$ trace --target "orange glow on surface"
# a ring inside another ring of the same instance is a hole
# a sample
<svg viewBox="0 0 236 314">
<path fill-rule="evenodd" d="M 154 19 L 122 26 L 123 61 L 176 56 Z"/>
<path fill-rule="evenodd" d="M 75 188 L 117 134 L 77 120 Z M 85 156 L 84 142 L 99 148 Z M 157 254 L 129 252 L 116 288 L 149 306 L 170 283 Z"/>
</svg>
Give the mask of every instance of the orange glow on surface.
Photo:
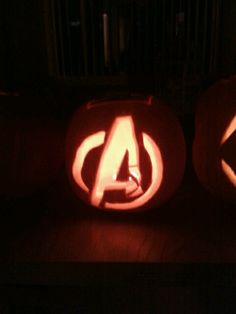
<svg viewBox="0 0 236 314">
<path fill-rule="evenodd" d="M 236 175 L 232 169 L 225 161 L 226 160 L 221 160 L 221 165 L 224 172 L 232 184 L 236 187 Z M 236 132 L 236 114 L 234 117 L 227 128 L 223 136 L 221 141 L 221 145 L 232 135 L 235 130 Z"/>
<path fill-rule="evenodd" d="M 155 195 L 159 188 L 162 181 L 163 173 L 163 163 L 160 151 L 157 145 L 149 135 L 142 133 L 143 145 L 149 156 L 151 164 L 151 176 L 150 185 L 144 193 L 141 185 L 142 181 L 142 174 L 140 173 L 139 146 L 136 138 L 133 120 L 131 116 L 125 116 L 116 118 L 107 137 L 105 145 L 105 131 L 101 131 L 86 138 L 82 143 L 77 150 L 74 162 L 72 168 L 72 174 L 77 184 L 87 193 L 91 192 L 90 199 L 91 204 L 96 207 L 100 207 L 106 191 L 114 191 L 123 190 L 127 199 L 134 198 L 134 201 L 119 203 L 104 202 L 104 208 L 120 210 L 128 210 L 140 207 L 146 203 Z M 91 191 L 89 189 L 83 181 L 81 173 L 86 156 L 91 149 L 102 145 L 104 143 L 104 148 L 100 160 L 97 172 L 95 176 L 95 181 Z M 128 178 L 125 180 L 117 180 L 118 175 L 123 161 L 128 152 Z"/>
<path fill-rule="evenodd" d="M 221 165 L 224 172 L 229 179 L 232 184 L 236 187 L 236 176 L 234 172 L 230 166 L 223 160 L 221 160 Z"/>
<path fill-rule="evenodd" d="M 221 145 L 229 138 L 236 129 L 236 114 L 234 117 L 227 128 L 223 136 L 221 141 Z"/>
<path fill-rule="evenodd" d="M 73 176 L 76 182 L 84 191 L 89 192 L 89 189 L 84 182 L 81 173 L 85 158 L 91 149 L 94 148 L 98 147 L 104 143 L 105 136 L 105 132 L 104 131 L 100 131 L 100 132 L 90 136 L 84 140 L 79 148 L 76 153 L 75 159 L 73 164 L 72 171 Z"/>
</svg>

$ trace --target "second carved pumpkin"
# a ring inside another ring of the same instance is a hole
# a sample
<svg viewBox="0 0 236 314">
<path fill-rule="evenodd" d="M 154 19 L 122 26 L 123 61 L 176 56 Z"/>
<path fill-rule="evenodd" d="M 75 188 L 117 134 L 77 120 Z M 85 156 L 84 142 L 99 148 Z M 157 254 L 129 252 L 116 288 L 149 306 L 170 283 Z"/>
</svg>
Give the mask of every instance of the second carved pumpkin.
<svg viewBox="0 0 236 314">
<path fill-rule="evenodd" d="M 201 183 L 214 194 L 221 197 L 232 201 L 236 201 L 236 75 L 226 79 L 220 80 L 210 87 L 201 97 L 197 106 L 195 125 L 195 138 L 193 148 L 193 161 L 196 173 Z"/>
</svg>

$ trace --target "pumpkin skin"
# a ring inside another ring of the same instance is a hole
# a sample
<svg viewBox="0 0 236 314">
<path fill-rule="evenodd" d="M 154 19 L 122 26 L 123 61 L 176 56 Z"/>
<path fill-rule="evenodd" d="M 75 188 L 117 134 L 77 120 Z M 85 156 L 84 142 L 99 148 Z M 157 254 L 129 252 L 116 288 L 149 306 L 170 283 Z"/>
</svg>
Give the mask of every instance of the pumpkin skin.
<svg viewBox="0 0 236 314">
<path fill-rule="evenodd" d="M 101 209 L 127 212 L 138 211 L 154 208 L 170 198 L 176 190 L 180 183 L 184 173 L 186 153 L 184 137 L 180 124 L 171 109 L 150 97 L 148 98 L 108 100 L 93 102 L 81 106 L 72 119 L 67 135 L 66 156 L 67 172 L 73 188 L 79 197 L 88 204 Z M 92 143 L 94 139 L 97 144 Z M 85 147 L 88 143 L 87 151 Z M 98 138 L 100 135 L 100 143 Z"/>
<path fill-rule="evenodd" d="M 36 192 L 41 189 L 46 188 L 60 173 L 64 164 L 64 131 L 60 124 L 50 118 L 9 118 L 5 117 L 0 120 L 0 141 L 1 145 L 0 160 L 0 195 L 7 197 L 25 197 Z"/>
<path fill-rule="evenodd" d="M 233 76 L 219 81 L 206 90 L 199 100 L 196 110 L 195 123 L 195 137 L 193 147 L 193 162 L 196 173 L 202 185 L 212 193 L 224 199 L 235 202 L 236 200 L 236 76 Z"/>
</svg>

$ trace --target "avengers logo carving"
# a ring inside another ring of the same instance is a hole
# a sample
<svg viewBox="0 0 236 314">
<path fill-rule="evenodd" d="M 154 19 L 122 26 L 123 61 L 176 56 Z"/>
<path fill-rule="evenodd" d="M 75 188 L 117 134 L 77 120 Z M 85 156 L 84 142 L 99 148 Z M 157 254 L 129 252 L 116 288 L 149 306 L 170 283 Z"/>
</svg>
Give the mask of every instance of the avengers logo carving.
<svg viewBox="0 0 236 314">
<path fill-rule="evenodd" d="M 77 149 L 72 166 L 72 172 L 73 178 L 79 187 L 89 195 L 91 205 L 98 207 L 103 207 L 108 209 L 127 210 L 140 207 L 148 202 L 157 192 L 161 184 L 163 176 L 163 162 L 160 150 L 156 142 L 146 133 L 142 132 L 141 136 L 144 148 L 149 157 L 151 166 L 151 176 L 149 186 L 143 189 L 142 184 L 142 179 L 143 175 L 140 166 L 140 157 L 139 144 L 135 132 L 135 128 L 133 119 L 131 115 L 116 117 L 108 134 L 102 130 L 95 133 L 85 138 Z M 82 172 L 87 155 L 93 148 L 104 146 L 99 161 L 97 170 L 94 174 L 94 179 L 92 187 L 88 187 L 83 178 Z M 122 191 L 125 197 L 125 201 L 120 201 L 112 202 L 105 199 L 105 192 Z M 125 179 L 119 179 L 119 173 L 124 159 L 126 155 L 128 156 L 127 175 Z"/>
</svg>

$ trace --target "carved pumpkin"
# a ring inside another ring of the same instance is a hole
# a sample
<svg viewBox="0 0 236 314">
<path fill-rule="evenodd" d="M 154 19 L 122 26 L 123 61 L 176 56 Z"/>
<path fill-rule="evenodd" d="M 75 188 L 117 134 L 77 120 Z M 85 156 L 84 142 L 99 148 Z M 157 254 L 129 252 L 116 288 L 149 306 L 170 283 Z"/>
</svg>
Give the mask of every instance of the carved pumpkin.
<svg viewBox="0 0 236 314">
<path fill-rule="evenodd" d="M 201 183 L 209 190 L 215 194 L 232 201 L 236 201 L 236 75 L 229 78 L 219 81 L 209 88 L 202 96 L 199 101 L 196 112 L 195 129 L 195 138 L 193 148 L 193 161 L 196 173 Z"/>
<path fill-rule="evenodd" d="M 148 99 L 129 99 L 92 102 L 81 107 L 75 114 L 68 132 L 67 141 L 67 167 L 70 180 L 77 194 L 90 205 L 107 210 L 128 211 L 144 210 L 158 205 L 168 199 L 174 192 L 182 179 L 185 163 L 185 144 L 181 128 L 176 118 L 170 109 L 149 97 Z"/>
<path fill-rule="evenodd" d="M 0 156 L 0 195 L 11 197 L 23 197 L 36 192 L 40 189 L 45 187 L 58 176 L 63 166 L 64 137 L 62 128 L 57 122 L 47 118 L 7 118 L 5 117 L 0 120 L 0 141 L 1 145 Z"/>
</svg>

